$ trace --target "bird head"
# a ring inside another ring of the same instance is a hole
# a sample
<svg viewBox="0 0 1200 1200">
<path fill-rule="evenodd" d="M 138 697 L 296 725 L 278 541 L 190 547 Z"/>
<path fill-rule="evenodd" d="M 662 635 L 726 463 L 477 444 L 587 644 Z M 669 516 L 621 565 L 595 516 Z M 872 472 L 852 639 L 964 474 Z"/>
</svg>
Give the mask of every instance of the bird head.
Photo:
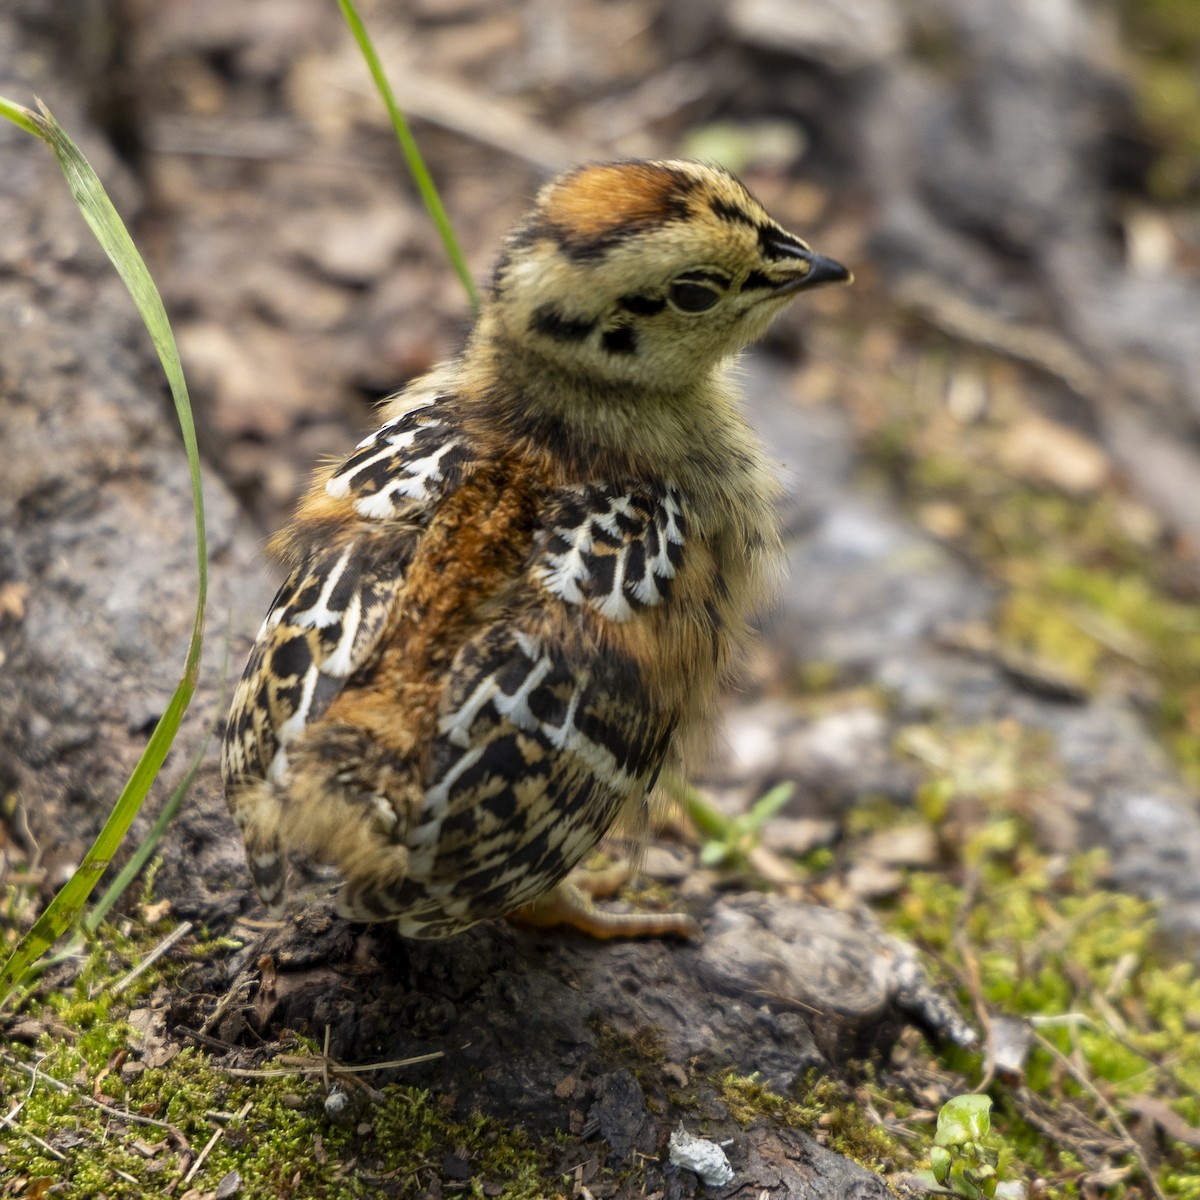
<svg viewBox="0 0 1200 1200">
<path fill-rule="evenodd" d="M 532 357 L 592 380 L 668 391 L 687 386 L 759 336 L 800 291 L 825 283 L 850 281 L 850 272 L 777 224 L 738 180 L 720 168 L 689 161 L 629 161 L 585 165 L 557 178 L 542 189 L 531 212 L 509 235 L 495 270 L 481 328 Z"/>
</svg>

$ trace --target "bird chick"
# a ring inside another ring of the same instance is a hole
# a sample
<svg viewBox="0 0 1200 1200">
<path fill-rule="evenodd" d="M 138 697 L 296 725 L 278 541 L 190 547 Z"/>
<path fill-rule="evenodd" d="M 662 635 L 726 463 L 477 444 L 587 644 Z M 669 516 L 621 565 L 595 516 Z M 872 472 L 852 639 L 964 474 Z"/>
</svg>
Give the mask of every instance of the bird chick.
<svg viewBox="0 0 1200 1200">
<path fill-rule="evenodd" d="M 610 829 L 638 826 L 663 763 L 698 735 L 748 636 L 748 618 L 773 590 L 780 558 L 772 475 L 722 367 L 807 287 L 850 279 L 849 272 L 776 224 L 736 178 L 715 167 L 684 161 L 629 161 L 581 166 L 548 184 L 505 243 L 476 324 L 461 354 L 408 387 L 386 406 L 382 423 L 343 463 L 319 473 L 291 523 L 272 543 L 291 571 L 264 622 L 233 702 L 222 750 L 228 805 L 243 835 L 255 888 L 273 915 L 284 908 L 288 847 L 337 866 L 345 879 L 336 907 L 353 920 L 393 920 L 406 937 L 441 938 L 514 910 L 543 923 L 566 919 L 597 935 L 694 931 L 680 915 L 597 913 L 565 878 Z"/>
</svg>

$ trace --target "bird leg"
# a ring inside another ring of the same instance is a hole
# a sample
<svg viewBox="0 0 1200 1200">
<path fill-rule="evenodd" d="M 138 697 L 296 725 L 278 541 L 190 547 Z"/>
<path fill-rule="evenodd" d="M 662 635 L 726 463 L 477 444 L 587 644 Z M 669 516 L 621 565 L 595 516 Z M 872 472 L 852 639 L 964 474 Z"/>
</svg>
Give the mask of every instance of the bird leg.
<svg viewBox="0 0 1200 1200">
<path fill-rule="evenodd" d="M 549 892 L 509 914 L 509 919 L 526 926 L 537 928 L 568 925 L 596 939 L 675 936 L 692 939 L 701 936 L 700 926 L 691 916 L 681 913 L 628 912 L 622 913 L 596 908 L 593 897 L 612 895 L 627 881 L 631 873 L 627 864 L 617 864 L 600 871 L 577 871 Z"/>
</svg>

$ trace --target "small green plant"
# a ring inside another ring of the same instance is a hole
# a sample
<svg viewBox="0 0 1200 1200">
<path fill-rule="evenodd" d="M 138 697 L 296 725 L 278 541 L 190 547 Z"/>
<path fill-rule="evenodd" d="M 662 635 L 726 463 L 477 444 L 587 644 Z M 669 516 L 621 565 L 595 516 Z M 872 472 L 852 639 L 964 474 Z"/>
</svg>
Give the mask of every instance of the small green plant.
<svg viewBox="0 0 1200 1200">
<path fill-rule="evenodd" d="M 744 813 L 729 820 L 719 837 L 711 838 L 703 844 L 699 857 L 703 865 L 739 864 L 745 860 L 746 855 L 759 841 L 762 829 L 766 822 L 781 811 L 791 798 L 796 786 L 789 781 L 780 784 L 766 792 Z"/>
<path fill-rule="evenodd" d="M 704 838 L 699 857 L 704 866 L 747 867 L 747 855 L 758 844 L 764 824 L 784 808 L 793 795 L 795 784 L 789 781 L 776 785 L 759 798 L 746 812 L 735 817 L 728 817 L 679 776 L 664 781 L 665 789 L 677 799 Z"/>
<path fill-rule="evenodd" d="M 968 1094 L 954 1097 L 944 1104 L 938 1114 L 937 1129 L 930 1155 L 933 1174 L 937 1182 L 957 1195 L 973 1200 L 995 1196 L 998 1181 L 997 1152 L 983 1144 L 991 1130 L 990 1111 L 993 1103 L 989 1097 L 979 1094 Z"/>
</svg>

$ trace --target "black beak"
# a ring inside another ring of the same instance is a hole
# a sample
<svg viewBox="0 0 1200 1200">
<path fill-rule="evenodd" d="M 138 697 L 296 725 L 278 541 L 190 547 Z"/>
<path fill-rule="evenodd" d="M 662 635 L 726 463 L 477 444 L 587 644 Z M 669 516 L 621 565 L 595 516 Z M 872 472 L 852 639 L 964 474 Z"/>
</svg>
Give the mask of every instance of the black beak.
<svg viewBox="0 0 1200 1200">
<path fill-rule="evenodd" d="M 797 283 L 797 290 L 804 289 L 827 283 L 848 283 L 853 281 L 852 272 L 842 264 L 830 258 L 814 252 L 809 252 L 806 258 L 810 269 Z"/>
<path fill-rule="evenodd" d="M 789 294 L 827 283 L 853 282 L 853 276 L 849 269 L 832 259 L 815 252 L 803 242 L 782 230 L 766 228 L 760 235 L 760 245 L 766 257 L 773 259 L 787 275 L 775 286 L 775 294 Z"/>
<path fill-rule="evenodd" d="M 811 251 L 806 248 L 790 256 L 794 261 L 787 264 L 790 273 L 774 289 L 773 295 L 791 295 L 823 284 L 853 282 L 852 272 L 835 260 Z"/>
</svg>

